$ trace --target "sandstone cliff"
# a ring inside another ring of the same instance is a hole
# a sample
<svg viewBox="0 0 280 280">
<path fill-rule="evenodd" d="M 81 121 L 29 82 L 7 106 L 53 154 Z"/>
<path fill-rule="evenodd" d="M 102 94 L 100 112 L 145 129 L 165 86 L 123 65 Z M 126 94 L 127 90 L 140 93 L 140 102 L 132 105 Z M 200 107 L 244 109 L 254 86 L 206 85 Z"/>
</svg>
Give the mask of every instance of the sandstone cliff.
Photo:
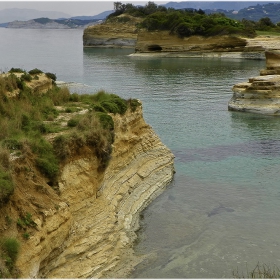
<svg viewBox="0 0 280 280">
<path fill-rule="evenodd" d="M 98 160 L 90 147 L 85 147 L 78 153 L 73 150 L 70 155 L 61 167 L 58 188 L 57 192 L 49 186 L 48 182 L 35 168 L 32 159 L 12 156 L 16 182 L 15 191 L 8 204 L 1 208 L 1 221 L 0 232 L 1 236 L 18 236 L 21 240 L 21 249 L 16 264 L 22 278 L 36 278 L 40 277 L 58 278 L 114 277 L 118 275 L 123 278 L 133 265 L 132 260 L 133 253 L 132 246 L 136 237 L 135 231 L 138 227 L 139 213 L 157 196 L 162 192 L 168 183 L 172 180 L 174 171 L 173 162 L 174 155 L 165 147 L 150 126 L 144 122 L 141 105 L 132 113 L 129 109 L 125 115 L 112 115 L 115 125 L 115 138 L 112 155 L 109 165 L 103 173 L 98 170 Z M 14 221 L 19 217 L 24 218 L 26 213 L 30 213 L 36 226 L 28 228 L 29 239 L 22 238 L 18 225 Z"/>
<path fill-rule="evenodd" d="M 260 71 L 260 76 L 249 78 L 249 81 L 237 84 L 233 86 L 233 96 L 228 104 L 228 109 L 235 111 L 242 111 L 265 114 L 276 115 L 280 115 L 280 50 L 271 50 L 265 52 L 266 58 L 266 69 Z"/>
</svg>

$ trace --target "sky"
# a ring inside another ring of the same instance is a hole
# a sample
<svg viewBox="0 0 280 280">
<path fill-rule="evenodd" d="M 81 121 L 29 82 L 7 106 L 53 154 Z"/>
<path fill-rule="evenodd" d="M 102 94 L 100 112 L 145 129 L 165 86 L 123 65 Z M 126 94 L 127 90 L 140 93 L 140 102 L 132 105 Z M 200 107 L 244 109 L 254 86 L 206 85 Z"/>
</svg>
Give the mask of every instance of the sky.
<svg viewBox="0 0 280 280">
<path fill-rule="evenodd" d="M 9 9 L 11 8 L 32 9 L 43 11 L 57 11 L 66 13 L 72 16 L 82 16 L 80 15 L 90 16 L 98 14 L 102 12 L 114 9 L 114 2 L 131 3 L 135 5 L 144 5 L 149 1 L 120 1 L 122 0 L 109 1 L 105 0 L 101 1 L 45 1 L 12 1 L 14 0 L 4 1 L 0 0 L 0 10 Z M 164 4 L 171 1 L 151 1 L 157 4 Z"/>
</svg>

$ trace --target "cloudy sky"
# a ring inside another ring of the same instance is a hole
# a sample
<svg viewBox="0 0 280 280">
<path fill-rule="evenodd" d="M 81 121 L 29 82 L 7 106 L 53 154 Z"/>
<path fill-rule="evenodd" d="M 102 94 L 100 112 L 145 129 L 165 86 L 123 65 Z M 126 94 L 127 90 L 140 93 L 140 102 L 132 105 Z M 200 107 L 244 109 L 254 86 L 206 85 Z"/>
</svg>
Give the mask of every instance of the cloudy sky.
<svg viewBox="0 0 280 280">
<path fill-rule="evenodd" d="M 108 10 L 113 10 L 114 6 L 113 3 L 118 1 L 124 3 L 132 3 L 135 5 L 144 5 L 149 1 L 120 1 L 122 0 L 109 1 L 105 0 L 101 1 L 12 1 L 14 0 L 4 1 L 0 0 L 0 10 L 12 8 L 19 8 L 34 9 L 42 11 L 58 11 L 66 13 L 72 16 L 83 15 L 95 15 Z M 164 4 L 170 1 L 152 1 L 158 4 Z"/>
</svg>

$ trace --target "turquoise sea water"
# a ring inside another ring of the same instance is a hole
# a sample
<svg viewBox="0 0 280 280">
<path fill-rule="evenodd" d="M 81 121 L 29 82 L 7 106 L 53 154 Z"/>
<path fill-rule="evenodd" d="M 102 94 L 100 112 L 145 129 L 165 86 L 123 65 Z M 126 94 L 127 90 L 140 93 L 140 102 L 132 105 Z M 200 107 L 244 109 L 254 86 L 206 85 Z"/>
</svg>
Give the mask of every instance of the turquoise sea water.
<svg viewBox="0 0 280 280">
<path fill-rule="evenodd" d="M 58 80 L 71 83 L 70 91 L 83 92 L 95 92 L 101 88 L 126 98 L 140 98 L 143 103 L 145 119 L 175 155 L 175 165 L 176 173 L 174 179 L 165 192 L 154 201 L 143 213 L 142 228 L 138 233 L 139 241 L 135 246 L 136 254 L 150 254 L 145 262 L 139 265 L 131 275 L 130 278 L 231 278 L 233 270 L 243 271 L 246 277 L 246 269 L 253 269 L 258 262 L 280 266 L 279 234 L 280 230 L 280 117 L 275 117 L 227 111 L 227 103 L 232 95 L 231 89 L 234 84 L 245 81 L 250 77 L 259 75 L 259 70 L 265 67 L 265 62 L 235 59 L 187 58 L 140 58 L 126 56 L 134 50 L 102 49 L 82 49 L 82 30 L 28 30 L 0 29 L 1 42 L 0 47 L 0 70 L 6 71 L 13 67 L 18 67 L 29 70 L 37 67 L 43 71 L 56 73 Z"/>
</svg>

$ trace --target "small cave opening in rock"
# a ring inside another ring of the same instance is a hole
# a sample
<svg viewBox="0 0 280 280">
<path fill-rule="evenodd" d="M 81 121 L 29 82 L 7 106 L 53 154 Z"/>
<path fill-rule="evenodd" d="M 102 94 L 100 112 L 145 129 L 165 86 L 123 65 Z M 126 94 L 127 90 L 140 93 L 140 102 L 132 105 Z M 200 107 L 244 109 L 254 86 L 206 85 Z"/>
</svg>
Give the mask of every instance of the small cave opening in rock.
<svg viewBox="0 0 280 280">
<path fill-rule="evenodd" d="M 158 45 L 149 45 L 148 47 L 148 51 L 161 51 L 162 49 L 162 47 Z"/>
</svg>

